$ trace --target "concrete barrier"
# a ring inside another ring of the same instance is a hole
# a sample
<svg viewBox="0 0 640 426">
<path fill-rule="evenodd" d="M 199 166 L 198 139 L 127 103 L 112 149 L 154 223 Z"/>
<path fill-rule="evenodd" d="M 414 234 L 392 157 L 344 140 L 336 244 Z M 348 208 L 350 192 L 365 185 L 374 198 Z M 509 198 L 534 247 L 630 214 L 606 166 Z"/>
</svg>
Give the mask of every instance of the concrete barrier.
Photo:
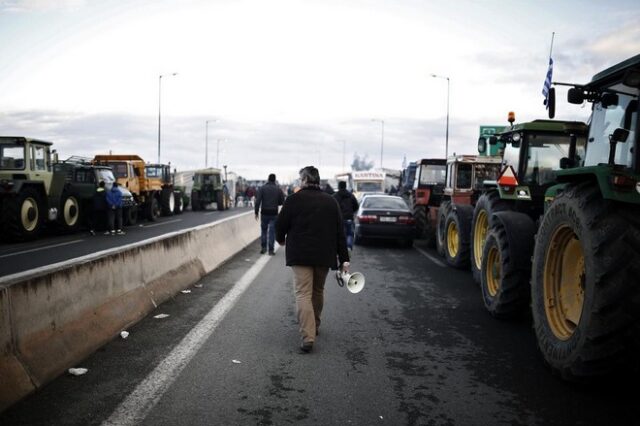
<svg viewBox="0 0 640 426">
<path fill-rule="evenodd" d="M 260 231 L 251 212 L 245 212 L 216 222 L 169 234 L 30 271 L 0 278 L 0 412 L 18 400 L 56 377 L 85 358 L 114 337 L 123 329 L 139 321 L 157 306 L 181 290 L 191 285 L 259 237 Z"/>
</svg>

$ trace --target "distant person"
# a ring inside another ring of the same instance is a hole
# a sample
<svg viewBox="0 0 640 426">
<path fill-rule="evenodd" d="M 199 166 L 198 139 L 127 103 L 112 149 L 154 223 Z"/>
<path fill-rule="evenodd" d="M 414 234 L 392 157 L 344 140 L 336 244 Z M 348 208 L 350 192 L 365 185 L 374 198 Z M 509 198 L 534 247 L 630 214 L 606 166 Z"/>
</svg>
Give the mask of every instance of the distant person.
<svg viewBox="0 0 640 426">
<path fill-rule="evenodd" d="M 269 174 L 267 183 L 260 187 L 258 191 L 254 208 L 256 221 L 258 219 L 258 215 L 260 211 L 261 223 L 261 249 L 260 253 L 263 254 L 268 251 L 268 255 L 274 255 L 275 235 L 275 223 L 278 213 L 278 207 L 284 204 L 284 194 L 280 188 L 276 185 L 276 178 L 275 174 Z"/>
<path fill-rule="evenodd" d="M 346 238 L 347 246 L 349 250 L 353 250 L 353 227 L 354 213 L 359 209 L 359 203 L 353 193 L 347 190 L 345 181 L 340 181 L 338 184 L 338 191 L 333 196 L 339 204 L 343 221 L 344 231 Z"/>
<path fill-rule="evenodd" d="M 333 195 L 335 192 L 331 185 L 328 183 L 327 182 L 324 188 L 324 192 L 325 192 L 330 195 Z"/>
<path fill-rule="evenodd" d="M 100 181 L 93 195 L 91 206 L 91 210 L 87 218 L 88 223 L 91 235 L 95 235 L 95 232 L 98 227 L 104 227 L 106 220 L 107 205 L 106 198 L 105 183 L 104 181 Z"/>
<path fill-rule="evenodd" d="M 340 209 L 335 200 L 320 188 L 320 178 L 318 170 L 311 165 L 300 170 L 301 189 L 287 198 L 276 222 L 276 239 L 280 245 L 286 245 L 286 265 L 292 267 L 295 292 L 297 316 L 302 340 L 300 350 L 306 354 L 311 351 L 319 331 L 324 300 L 324 286 L 329 269 L 339 269 L 348 273 L 349 263 L 349 256 L 346 245 Z"/>
<path fill-rule="evenodd" d="M 122 235 L 126 233 L 122 229 L 122 212 L 123 202 L 122 193 L 118 187 L 118 183 L 114 181 L 112 188 L 106 193 L 108 228 L 104 235 L 113 235 L 117 234 Z"/>
</svg>

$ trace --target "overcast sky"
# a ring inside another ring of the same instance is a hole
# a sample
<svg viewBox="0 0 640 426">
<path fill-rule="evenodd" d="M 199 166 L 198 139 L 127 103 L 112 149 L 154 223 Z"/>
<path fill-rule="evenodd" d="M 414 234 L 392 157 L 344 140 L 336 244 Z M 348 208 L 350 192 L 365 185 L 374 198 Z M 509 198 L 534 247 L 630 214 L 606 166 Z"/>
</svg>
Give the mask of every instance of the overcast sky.
<svg viewBox="0 0 640 426">
<path fill-rule="evenodd" d="M 249 0 L 167 1 L 129 0 L 0 0 L 0 133 L 51 140 L 63 159 L 71 155 L 91 156 L 105 152 L 138 154 L 149 161 L 157 161 L 158 137 L 159 75 L 163 75 L 161 87 L 161 159 L 181 170 L 205 167 L 206 120 L 219 120 L 208 124 L 208 166 L 225 165 L 247 178 L 265 178 L 268 173 L 277 172 L 280 182 L 294 178 L 298 169 L 311 163 L 319 167 L 322 177 L 330 177 L 351 163 L 355 152 L 379 164 L 383 147 L 383 167 L 399 169 L 405 156 L 409 162 L 421 158 L 444 156 L 447 81 L 432 74 L 450 78 L 449 152 L 474 154 L 480 124 L 506 124 L 507 111 L 514 110 L 518 122 L 546 117 L 541 91 L 547 67 L 552 32 L 556 32 L 554 47 L 554 81 L 585 83 L 600 69 L 640 53 L 640 3 L 636 0 L 583 1 L 465 0 L 432 1 L 426 0 Z M 559 90 L 557 118 L 587 120 L 589 109 L 565 104 L 566 90 Z M 384 144 L 380 120 L 384 120 Z"/>
</svg>

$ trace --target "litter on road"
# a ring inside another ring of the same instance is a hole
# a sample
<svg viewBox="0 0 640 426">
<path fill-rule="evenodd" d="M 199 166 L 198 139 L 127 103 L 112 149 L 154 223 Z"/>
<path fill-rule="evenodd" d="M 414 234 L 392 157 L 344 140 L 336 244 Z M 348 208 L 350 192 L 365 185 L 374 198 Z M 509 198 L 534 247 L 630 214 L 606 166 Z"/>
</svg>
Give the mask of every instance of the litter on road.
<svg viewBox="0 0 640 426">
<path fill-rule="evenodd" d="M 69 374 L 77 376 L 83 375 L 87 373 L 88 371 L 88 369 L 84 368 L 71 368 L 68 370 Z"/>
<path fill-rule="evenodd" d="M 182 290 L 181 293 L 186 294 L 192 293 L 191 292 L 191 290 L 185 289 L 186 290 Z"/>
<path fill-rule="evenodd" d="M 129 335 L 130 333 L 126 331 L 121 331 L 120 336 L 122 337 L 120 338 L 126 339 Z"/>
<path fill-rule="evenodd" d="M 204 286 L 201 284 L 195 284 L 194 287 L 197 288 L 201 288 Z"/>
<path fill-rule="evenodd" d="M 159 315 L 155 315 L 153 318 L 157 319 L 161 319 L 169 317 L 169 315 L 167 314 L 157 314 Z"/>
<path fill-rule="evenodd" d="M 235 359 L 231 361 L 236 364 L 241 364 L 241 361 L 237 360 L 236 361 Z"/>
</svg>

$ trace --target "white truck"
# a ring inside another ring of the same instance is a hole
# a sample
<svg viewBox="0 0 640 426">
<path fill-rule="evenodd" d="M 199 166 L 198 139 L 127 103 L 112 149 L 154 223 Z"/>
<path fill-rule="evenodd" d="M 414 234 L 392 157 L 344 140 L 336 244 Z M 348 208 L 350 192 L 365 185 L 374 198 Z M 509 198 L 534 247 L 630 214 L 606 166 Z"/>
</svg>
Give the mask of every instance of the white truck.
<svg viewBox="0 0 640 426">
<path fill-rule="evenodd" d="M 364 194 L 373 193 L 384 193 L 386 190 L 386 176 L 384 171 L 371 171 L 356 171 L 352 172 L 352 178 L 353 192 L 357 199 L 360 200 Z"/>
</svg>

